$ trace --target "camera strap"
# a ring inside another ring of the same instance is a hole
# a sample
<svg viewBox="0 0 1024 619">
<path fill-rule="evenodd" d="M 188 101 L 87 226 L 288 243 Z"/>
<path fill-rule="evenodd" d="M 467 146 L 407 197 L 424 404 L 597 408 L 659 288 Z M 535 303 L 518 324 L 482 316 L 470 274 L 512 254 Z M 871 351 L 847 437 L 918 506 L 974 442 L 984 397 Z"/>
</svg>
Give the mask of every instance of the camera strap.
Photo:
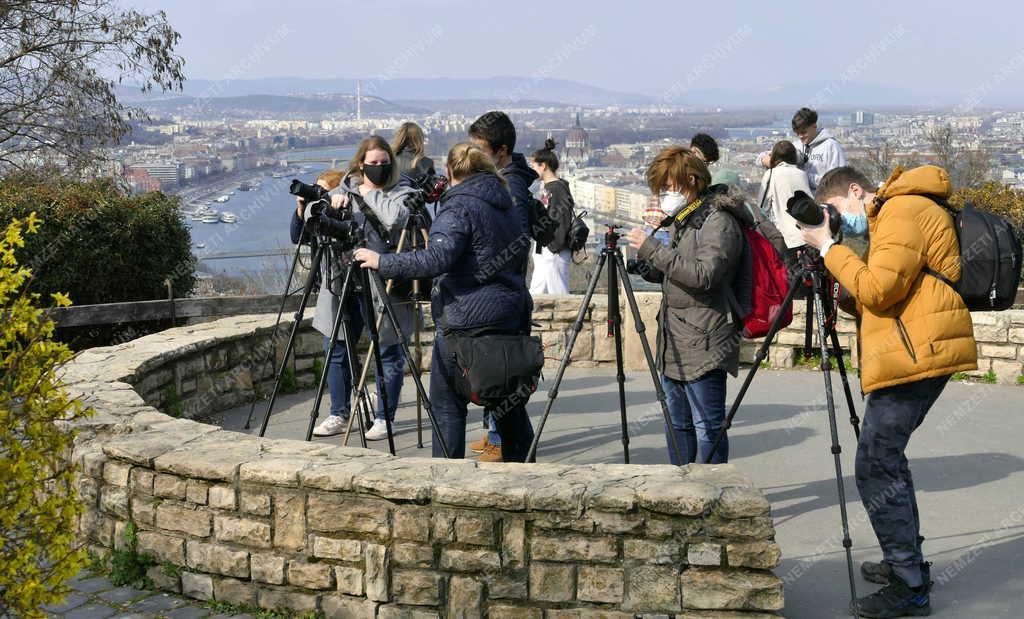
<svg viewBox="0 0 1024 619">
<path fill-rule="evenodd" d="M 391 236 L 390 231 L 380 220 L 376 214 L 361 195 L 359 195 L 357 191 L 349 194 L 357 204 L 360 212 L 377 233 L 383 243 L 389 247 L 391 246 Z"/>
</svg>

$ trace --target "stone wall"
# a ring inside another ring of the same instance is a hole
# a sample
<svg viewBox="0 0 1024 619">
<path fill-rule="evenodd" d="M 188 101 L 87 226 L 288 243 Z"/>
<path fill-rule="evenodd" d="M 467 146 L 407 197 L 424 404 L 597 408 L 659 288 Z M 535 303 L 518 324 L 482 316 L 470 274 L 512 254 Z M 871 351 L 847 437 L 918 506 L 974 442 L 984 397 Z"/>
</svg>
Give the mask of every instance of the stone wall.
<svg viewBox="0 0 1024 619">
<path fill-rule="evenodd" d="M 678 617 L 770 617 L 783 606 L 782 582 L 771 572 L 780 559 L 767 501 L 733 465 L 688 466 L 500 464 L 393 457 L 377 451 L 241 435 L 191 420 L 172 418 L 153 409 L 139 392 L 151 394 L 170 380 L 188 380 L 184 365 L 232 368 L 261 332 L 265 340 L 274 316 L 234 318 L 170 330 L 118 346 L 86 350 L 64 368 L 64 384 L 97 412 L 80 424 L 72 459 L 79 467 L 78 488 L 85 508 L 79 532 L 97 554 L 122 545 L 130 522 L 137 532 L 138 548 L 160 562 L 148 572 L 158 586 L 196 598 L 300 611 L 319 610 L 329 617 L 632 617 L 638 614 L 673 613 Z M 223 403 L 252 389 L 242 369 L 224 381 Z"/>
</svg>

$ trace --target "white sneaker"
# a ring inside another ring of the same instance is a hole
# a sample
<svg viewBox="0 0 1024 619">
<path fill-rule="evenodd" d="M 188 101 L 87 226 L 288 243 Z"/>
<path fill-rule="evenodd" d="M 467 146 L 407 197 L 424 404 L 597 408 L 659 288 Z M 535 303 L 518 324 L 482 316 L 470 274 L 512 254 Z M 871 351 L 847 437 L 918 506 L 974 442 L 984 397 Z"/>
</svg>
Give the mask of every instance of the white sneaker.
<svg viewBox="0 0 1024 619">
<path fill-rule="evenodd" d="M 375 419 L 375 420 L 372 426 L 366 433 L 365 438 L 371 441 L 386 439 L 388 435 L 387 432 L 387 426 L 385 421 L 381 419 Z"/>
<path fill-rule="evenodd" d="M 326 419 L 316 426 L 313 431 L 313 436 L 331 436 L 341 434 L 347 428 L 347 418 L 336 415 L 328 415 Z"/>
</svg>

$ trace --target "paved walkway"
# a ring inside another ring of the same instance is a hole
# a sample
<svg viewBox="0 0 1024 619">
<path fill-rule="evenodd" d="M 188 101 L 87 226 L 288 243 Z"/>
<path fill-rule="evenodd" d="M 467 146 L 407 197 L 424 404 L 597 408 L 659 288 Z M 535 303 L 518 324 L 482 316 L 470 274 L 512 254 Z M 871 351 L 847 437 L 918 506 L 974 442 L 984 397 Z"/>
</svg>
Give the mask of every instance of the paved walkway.
<svg viewBox="0 0 1024 619">
<path fill-rule="evenodd" d="M 141 590 L 130 587 L 117 587 L 104 577 L 83 573 L 67 583 L 72 591 L 66 596 L 62 603 L 44 608 L 48 616 L 69 619 L 130 619 L 153 618 L 180 619 L 253 619 L 250 615 L 239 614 L 231 615 L 222 614 L 203 606 L 199 602 L 178 596 L 147 590 Z"/>
<path fill-rule="evenodd" d="M 955 383 L 951 383 L 911 442 L 909 453 L 921 510 L 926 557 L 934 563 L 933 617 L 1019 618 L 1024 589 L 1024 443 L 1024 388 Z M 845 557 L 840 541 L 840 524 L 835 475 L 820 372 L 760 370 L 736 419 L 731 435 L 731 460 L 752 478 L 770 500 L 784 560 L 775 572 L 786 581 L 786 617 L 791 619 L 845 617 L 849 596 Z M 606 370 L 569 370 L 541 440 L 538 461 L 569 463 L 622 462 L 622 444 L 614 374 Z M 635 463 L 667 463 L 663 424 L 649 376 L 637 373 L 627 376 L 627 395 L 631 461 Z M 838 418 L 844 478 L 856 563 L 880 556 L 852 477 L 855 441 L 837 376 L 833 375 L 840 406 Z M 267 436 L 303 438 L 309 418 L 312 393 L 283 396 L 272 418 Z M 425 450 L 417 449 L 412 382 L 407 381 L 396 425 L 398 454 L 429 455 L 430 432 L 424 420 Z M 222 414 L 225 428 L 241 429 L 248 406 Z M 545 404 L 546 384 L 528 406 L 535 427 Z M 470 411 L 469 440 L 483 436 L 476 407 Z M 863 595 L 877 588 L 857 578 L 858 594 Z M 738 378 L 729 385 L 730 402 L 740 383 Z M 859 415 L 864 411 L 859 393 L 854 398 Z M 386 449 L 386 441 L 371 443 L 372 448 Z M 331 437 L 323 442 L 340 443 L 340 437 Z"/>
</svg>

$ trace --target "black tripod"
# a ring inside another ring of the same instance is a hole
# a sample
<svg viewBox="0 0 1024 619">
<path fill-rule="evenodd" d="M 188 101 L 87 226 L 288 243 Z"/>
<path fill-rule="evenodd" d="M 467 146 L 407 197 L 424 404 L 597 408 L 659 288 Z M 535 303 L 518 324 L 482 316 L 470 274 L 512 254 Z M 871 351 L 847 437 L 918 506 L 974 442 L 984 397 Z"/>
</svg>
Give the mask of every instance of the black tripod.
<svg viewBox="0 0 1024 619">
<path fill-rule="evenodd" d="M 831 358 L 835 358 L 843 387 L 855 436 L 859 439 L 859 420 L 854 405 L 853 398 L 835 325 L 838 286 L 829 276 L 817 251 L 807 249 L 801 256 L 800 270 L 793 275 L 786 298 L 756 354 L 751 367 L 726 417 L 721 431 L 714 442 L 704 462 L 710 462 L 729 429 L 755 374 L 766 357 L 770 346 L 781 326 L 781 320 L 791 306 L 798 291 L 809 289 L 812 295 L 806 318 L 808 335 L 812 318 L 816 316 L 821 358 L 821 370 L 824 378 L 826 403 L 836 478 L 843 537 L 842 542 L 845 549 L 852 605 L 855 617 L 859 617 L 856 607 L 857 598 L 844 484 L 840 455 L 842 451 L 839 441 L 831 374 Z M 826 287 L 832 294 L 825 294 Z"/>
<path fill-rule="evenodd" d="M 619 284 L 621 280 L 632 315 L 667 428 L 672 428 L 666 400 L 645 333 L 646 329 L 641 317 L 618 243 L 621 236 L 616 230 L 618 226 L 608 225 L 604 238 L 605 242 L 590 281 L 560 363 L 553 386 L 549 391 L 544 411 L 526 459 L 527 463 L 534 461 L 541 434 L 550 413 L 575 343 L 583 325 L 583 321 L 606 262 L 611 261 L 608 274 L 608 337 L 614 337 L 621 429 L 621 437 L 624 453 L 624 463 L 629 463 L 629 438 L 626 413 L 621 327 L 621 315 L 619 309 Z M 669 431 L 669 436 L 672 448 L 679 462 L 683 462 L 674 432 Z"/>
</svg>

